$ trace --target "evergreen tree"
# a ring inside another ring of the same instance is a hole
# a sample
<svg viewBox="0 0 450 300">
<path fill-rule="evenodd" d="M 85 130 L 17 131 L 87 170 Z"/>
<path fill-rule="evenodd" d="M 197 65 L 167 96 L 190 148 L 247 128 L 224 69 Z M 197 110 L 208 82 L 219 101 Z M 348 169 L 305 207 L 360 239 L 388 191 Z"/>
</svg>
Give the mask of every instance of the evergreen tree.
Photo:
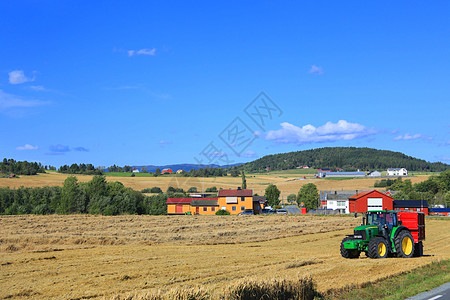
<svg viewBox="0 0 450 300">
<path fill-rule="evenodd" d="M 242 176 L 242 189 L 247 189 L 247 184 L 245 175 L 244 171 L 241 172 Z"/>
</svg>

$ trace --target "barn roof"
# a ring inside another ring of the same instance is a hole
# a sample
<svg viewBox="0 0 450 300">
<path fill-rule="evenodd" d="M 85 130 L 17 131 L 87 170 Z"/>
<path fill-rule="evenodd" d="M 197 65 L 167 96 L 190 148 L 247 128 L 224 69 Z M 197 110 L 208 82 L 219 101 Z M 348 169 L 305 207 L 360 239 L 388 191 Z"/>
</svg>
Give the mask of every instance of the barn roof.
<svg viewBox="0 0 450 300">
<path fill-rule="evenodd" d="M 192 198 L 168 198 L 166 202 L 166 204 L 191 204 Z"/>
<path fill-rule="evenodd" d="M 393 203 L 394 209 L 397 208 L 419 208 L 423 207 L 424 208 L 428 208 L 429 206 L 428 201 L 426 200 L 394 200 Z"/>
<path fill-rule="evenodd" d="M 372 193 L 377 194 L 380 196 L 384 197 L 388 197 L 392 199 L 393 198 L 379 191 L 375 190 L 370 190 L 372 191 L 364 191 L 360 193 L 354 195 L 350 197 L 349 196 L 349 200 L 355 200 L 368 195 Z"/>
<path fill-rule="evenodd" d="M 236 190 L 219 190 L 218 195 L 220 197 L 232 196 L 237 197 L 246 197 L 253 196 L 253 191 L 250 189 L 240 189 Z"/>
<path fill-rule="evenodd" d="M 200 198 L 198 199 L 192 199 L 191 204 L 193 206 L 219 206 L 218 202 L 218 198 Z"/>
</svg>

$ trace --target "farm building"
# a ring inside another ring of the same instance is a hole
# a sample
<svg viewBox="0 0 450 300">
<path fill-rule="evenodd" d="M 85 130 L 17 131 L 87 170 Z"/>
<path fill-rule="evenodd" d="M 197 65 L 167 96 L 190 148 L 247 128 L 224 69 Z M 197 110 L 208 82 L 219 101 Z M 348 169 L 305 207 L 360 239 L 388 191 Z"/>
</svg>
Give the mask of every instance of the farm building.
<svg viewBox="0 0 450 300">
<path fill-rule="evenodd" d="M 176 171 L 177 174 L 181 174 L 183 171 L 184 170 L 180 169 Z"/>
<path fill-rule="evenodd" d="M 370 191 L 365 191 L 349 197 L 349 213 L 363 213 L 367 211 L 376 210 L 393 210 L 393 198 L 383 193 L 376 190 Z"/>
<path fill-rule="evenodd" d="M 367 175 L 367 176 L 372 177 L 381 177 L 381 173 L 377 171 L 371 171 L 373 172 L 369 172 Z"/>
<path fill-rule="evenodd" d="M 429 212 L 429 206 L 428 201 L 424 200 L 394 200 L 393 203 L 394 210 L 401 211 L 415 211 L 424 212 L 427 216 Z"/>
<path fill-rule="evenodd" d="M 408 175 L 408 171 L 404 168 L 388 168 L 387 171 L 387 176 L 406 176 Z"/>
<path fill-rule="evenodd" d="M 366 176 L 365 172 L 360 172 L 359 170 L 356 172 L 331 172 L 319 171 L 316 176 L 318 178 L 324 178 L 343 177 L 364 177 Z"/>
<path fill-rule="evenodd" d="M 429 210 L 429 214 L 431 215 L 446 216 L 450 216 L 450 208 L 430 208 Z"/>
<path fill-rule="evenodd" d="M 232 214 L 238 214 L 247 209 L 252 209 L 257 215 L 264 206 L 266 201 L 265 197 L 253 197 L 253 191 L 248 189 L 244 190 L 239 189 L 235 190 L 220 190 L 217 198 L 204 198 L 200 197 L 178 198 L 167 198 L 167 214 L 189 214 L 212 215 L 221 209 L 226 210 Z"/>
<path fill-rule="evenodd" d="M 139 173 L 140 172 L 139 169 L 133 169 L 132 172 L 135 173 Z"/>
<path fill-rule="evenodd" d="M 339 210 L 342 213 L 349 213 L 348 198 L 354 195 L 356 191 L 321 191 L 320 194 L 320 199 L 322 208 L 325 209 Z"/>
<path fill-rule="evenodd" d="M 162 170 L 161 173 L 162 174 L 166 174 L 164 173 L 171 174 L 173 173 L 172 169 L 168 168 L 166 168 Z"/>
</svg>

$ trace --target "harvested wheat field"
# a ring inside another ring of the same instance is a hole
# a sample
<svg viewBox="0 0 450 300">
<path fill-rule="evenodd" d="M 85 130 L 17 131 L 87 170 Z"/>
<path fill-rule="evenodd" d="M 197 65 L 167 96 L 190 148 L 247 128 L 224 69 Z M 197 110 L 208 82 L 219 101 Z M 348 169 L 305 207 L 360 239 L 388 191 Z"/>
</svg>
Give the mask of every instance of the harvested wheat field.
<svg viewBox="0 0 450 300">
<path fill-rule="evenodd" d="M 304 180 L 296 180 L 301 176 L 293 174 L 276 172 L 275 174 L 251 175 L 246 176 L 248 188 L 253 189 L 256 194 L 263 195 L 266 188 L 269 184 L 275 184 L 280 189 L 282 198 L 285 199 L 291 193 L 297 194 L 302 185 L 309 183 L 313 183 L 317 186 L 318 190 L 356 190 L 360 191 L 374 188 L 374 183 L 380 178 L 359 178 L 340 180 L 332 180 L 308 178 Z M 164 176 L 154 177 L 110 177 L 106 176 L 107 181 L 121 181 L 126 187 L 130 187 L 136 190 L 158 186 L 164 191 L 170 186 L 187 190 L 192 186 L 196 187 L 200 191 L 213 186 L 226 189 L 241 186 L 241 177 L 211 177 L 207 178 L 191 177 Z M 21 175 L 20 178 L 0 178 L 0 187 L 6 187 L 17 188 L 21 186 L 30 187 L 55 186 L 62 186 L 64 181 L 69 175 L 52 172 L 29 176 Z M 425 181 L 430 176 L 426 175 L 418 175 L 418 176 L 406 178 L 415 183 Z M 86 182 L 91 180 L 93 176 L 85 175 L 75 175 L 80 182 Z"/>
<path fill-rule="evenodd" d="M 241 280 L 256 279 L 290 278 L 312 276 L 321 291 L 354 283 L 359 284 L 406 271 L 436 261 L 450 258 L 450 242 L 449 221 L 440 219 L 427 219 L 427 239 L 424 243 L 424 257 L 408 259 L 392 258 L 377 260 L 362 257 L 356 260 L 347 260 L 340 257 L 339 246 L 341 240 L 361 220 L 349 217 L 293 216 L 174 216 L 121 216 L 113 217 L 74 215 L 70 216 L 0 216 L 0 298 L 62 298 L 69 299 L 92 298 L 109 298 L 130 293 L 141 294 L 172 289 L 201 286 L 215 298 L 219 297 L 227 287 Z"/>
</svg>

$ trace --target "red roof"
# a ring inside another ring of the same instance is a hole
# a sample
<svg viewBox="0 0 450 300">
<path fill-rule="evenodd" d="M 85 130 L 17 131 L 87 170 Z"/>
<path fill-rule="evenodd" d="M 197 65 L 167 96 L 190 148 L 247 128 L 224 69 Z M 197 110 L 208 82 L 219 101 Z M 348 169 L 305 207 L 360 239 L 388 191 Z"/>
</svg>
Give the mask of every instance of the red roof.
<svg viewBox="0 0 450 300">
<path fill-rule="evenodd" d="M 218 195 L 220 197 L 232 196 L 233 197 L 249 197 L 253 196 L 253 191 L 249 189 L 246 189 L 242 190 L 219 190 Z"/>
<path fill-rule="evenodd" d="M 192 198 L 168 198 L 166 202 L 166 204 L 191 204 L 191 202 Z"/>
<path fill-rule="evenodd" d="M 369 191 L 365 191 L 354 195 L 348 198 L 351 199 L 358 199 L 372 193 L 381 194 L 381 196 L 385 196 L 391 198 L 393 198 L 388 195 L 386 195 L 386 194 L 376 190 L 373 190 Z"/>
</svg>

